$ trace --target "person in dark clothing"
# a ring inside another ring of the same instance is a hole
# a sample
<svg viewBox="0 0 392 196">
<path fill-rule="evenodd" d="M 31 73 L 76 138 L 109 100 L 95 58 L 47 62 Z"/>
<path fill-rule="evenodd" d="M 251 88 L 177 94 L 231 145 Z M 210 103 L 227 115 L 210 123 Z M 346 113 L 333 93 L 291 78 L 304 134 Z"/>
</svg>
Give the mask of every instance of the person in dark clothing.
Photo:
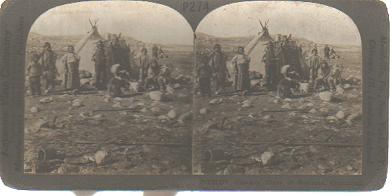
<svg viewBox="0 0 392 196">
<path fill-rule="evenodd" d="M 55 88 L 55 83 L 56 77 L 60 75 L 59 74 L 56 66 L 56 62 L 57 56 L 53 51 L 49 42 L 45 42 L 42 53 L 40 55 L 40 64 L 42 65 L 43 71 L 43 78 L 45 85 L 45 93 L 49 92 Z"/>
<path fill-rule="evenodd" d="M 92 58 L 92 62 L 93 60 L 95 63 L 95 83 L 96 87 L 98 90 L 102 90 L 106 89 L 107 83 L 107 73 L 106 62 L 105 49 L 104 44 L 102 40 L 100 40 L 97 42 L 97 46 Z"/>
<path fill-rule="evenodd" d="M 39 56 L 38 54 L 34 54 L 33 53 L 31 62 L 28 64 L 27 71 L 27 75 L 29 82 L 30 87 L 31 95 L 41 95 L 41 77 L 43 73 L 43 69 L 41 65 L 40 63 L 39 65 Z"/>
<path fill-rule="evenodd" d="M 327 44 L 324 48 L 324 58 L 326 59 L 330 59 L 330 52 L 331 50 L 329 46 Z"/>
<path fill-rule="evenodd" d="M 229 73 L 226 65 L 227 59 L 224 53 L 222 52 L 221 47 L 218 43 L 214 47 L 214 51 L 211 56 L 210 59 L 209 64 L 212 70 L 215 87 L 215 93 L 218 94 L 222 93 L 224 89 L 227 78 L 229 75 Z"/>
<path fill-rule="evenodd" d="M 299 87 L 299 83 L 296 81 L 298 77 L 298 72 L 297 74 L 294 70 L 293 72 L 292 69 L 290 65 L 284 65 L 281 69 L 282 78 L 279 83 L 277 89 L 277 93 L 278 97 L 283 98 L 289 98 L 294 96 L 294 94 L 293 92 Z"/>
<path fill-rule="evenodd" d="M 113 76 L 110 80 L 108 86 L 108 90 L 109 94 L 112 98 L 119 97 L 123 97 L 127 96 L 127 92 L 129 88 L 129 84 L 127 80 L 121 75 L 120 66 L 121 65 L 117 64 L 112 66 L 111 71 Z"/>
<path fill-rule="evenodd" d="M 274 43 L 271 41 L 270 40 L 266 49 L 265 53 L 263 57 L 263 61 L 265 65 L 265 69 L 266 75 L 265 77 L 266 85 L 269 90 L 273 90 L 276 89 L 277 82 L 276 78 L 277 79 L 274 75 L 276 72 L 275 58 L 274 51 Z"/>
<path fill-rule="evenodd" d="M 205 97 L 206 96 L 210 97 L 211 95 L 211 87 L 212 71 L 211 67 L 206 63 L 201 63 L 198 68 L 197 71 L 197 79 L 200 92 L 201 96 Z"/>
</svg>

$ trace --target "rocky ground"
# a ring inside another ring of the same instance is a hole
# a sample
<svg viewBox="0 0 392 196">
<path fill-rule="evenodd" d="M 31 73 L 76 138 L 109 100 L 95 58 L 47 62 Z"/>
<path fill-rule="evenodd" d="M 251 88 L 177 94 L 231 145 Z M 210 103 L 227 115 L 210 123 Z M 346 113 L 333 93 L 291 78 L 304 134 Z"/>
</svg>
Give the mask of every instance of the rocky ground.
<svg viewBox="0 0 392 196">
<path fill-rule="evenodd" d="M 232 96 L 223 96 L 211 98 L 197 98 L 195 102 L 195 111 L 199 111 L 194 120 L 193 148 L 193 172 L 197 174 L 208 174 L 227 175 L 240 174 L 257 175 L 262 174 L 297 175 L 360 175 L 362 171 L 362 123 L 361 118 L 362 94 L 360 85 L 346 85 L 333 94 L 325 93 L 310 95 L 292 99 L 277 99 L 272 92 L 261 91 L 245 97 L 236 95 Z"/>
<path fill-rule="evenodd" d="M 53 95 L 46 97 L 28 97 L 26 104 L 25 154 L 26 172 L 70 174 L 74 173 L 83 174 L 166 174 L 174 175 L 179 174 L 190 174 L 191 152 L 191 132 L 192 128 L 189 120 L 191 105 L 191 96 L 181 89 L 176 93 L 178 101 L 170 101 L 164 102 L 152 100 L 148 94 L 122 99 L 112 99 L 106 96 L 103 92 L 86 95 Z"/>
</svg>

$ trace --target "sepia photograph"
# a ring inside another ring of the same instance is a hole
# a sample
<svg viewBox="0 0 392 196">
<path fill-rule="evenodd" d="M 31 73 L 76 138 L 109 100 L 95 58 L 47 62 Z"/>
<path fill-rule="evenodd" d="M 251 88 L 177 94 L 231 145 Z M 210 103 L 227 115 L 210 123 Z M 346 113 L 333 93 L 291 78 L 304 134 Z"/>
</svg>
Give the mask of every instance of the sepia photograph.
<svg viewBox="0 0 392 196">
<path fill-rule="evenodd" d="M 362 127 L 362 57 L 361 38 L 357 27 L 350 17 L 337 9 L 319 4 L 300 2 L 276 2 L 243 2 L 226 5 L 212 11 L 201 21 L 196 30 L 196 64 L 194 68 L 195 84 L 194 92 L 193 147 L 193 174 L 198 175 L 362 175 Z"/>
<path fill-rule="evenodd" d="M 192 157 L 192 125 L 193 77 L 192 73 L 194 60 L 193 49 L 194 34 L 188 22 L 174 9 L 158 4 L 146 2 L 118 1 L 95 1 L 68 4 L 53 8 L 41 15 L 34 23 L 30 31 L 26 48 L 25 97 L 24 173 L 37 174 L 76 175 L 191 175 Z"/>
</svg>

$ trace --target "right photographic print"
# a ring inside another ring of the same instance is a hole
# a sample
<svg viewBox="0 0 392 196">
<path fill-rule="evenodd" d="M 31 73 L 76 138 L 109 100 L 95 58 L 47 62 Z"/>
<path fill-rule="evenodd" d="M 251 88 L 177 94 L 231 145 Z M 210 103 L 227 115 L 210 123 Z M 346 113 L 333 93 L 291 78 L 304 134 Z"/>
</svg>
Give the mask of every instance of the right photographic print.
<svg viewBox="0 0 392 196">
<path fill-rule="evenodd" d="M 196 61 L 194 69 L 195 81 L 194 93 L 193 148 L 193 174 L 200 175 L 362 175 L 362 127 L 362 51 L 360 34 L 352 19 L 337 9 L 319 4 L 300 2 L 255 1 L 230 4 L 214 10 L 203 19 L 196 31 Z"/>
</svg>

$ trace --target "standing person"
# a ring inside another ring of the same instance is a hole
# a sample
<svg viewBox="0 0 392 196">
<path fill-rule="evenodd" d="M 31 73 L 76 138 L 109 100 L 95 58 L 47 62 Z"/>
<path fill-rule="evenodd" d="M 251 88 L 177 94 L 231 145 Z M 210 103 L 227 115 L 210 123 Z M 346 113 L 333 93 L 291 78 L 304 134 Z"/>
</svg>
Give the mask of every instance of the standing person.
<svg viewBox="0 0 392 196">
<path fill-rule="evenodd" d="M 62 60 L 64 67 L 65 72 L 64 79 L 64 86 L 66 90 L 75 90 L 79 89 L 80 85 L 79 70 L 79 66 L 80 58 L 74 51 L 74 47 L 70 45 L 71 46 L 68 46 L 67 52 L 62 59 Z"/>
<path fill-rule="evenodd" d="M 108 34 L 108 40 L 105 40 L 104 46 L 105 64 L 105 73 L 107 77 L 107 81 L 112 77 L 111 70 L 111 66 L 115 64 L 114 61 L 113 49 L 112 42 L 113 36 L 112 34 Z"/>
<path fill-rule="evenodd" d="M 159 88 L 158 81 L 158 79 L 160 71 L 160 66 L 156 60 L 152 60 L 148 68 L 146 81 L 145 83 L 145 87 L 144 87 L 147 91 L 152 85 L 152 87 L 154 90 Z"/>
<path fill-rule="evenodd" d="M 196 75 L 197 74 L 196 78 L 197 78 L 199 88 L 201 96 L 203 97 L 207 96 L 210 97 L 211 95 L 211 86 L 212 70 L 208 63 L 201 63 L 198 67 L 197 71 Z"/>
<path fill-rule="evenodd" d="M 265 77 L 266 85 L 269 90 L 273 90 L 276 88 L 277 82 L 276 78 L 277 79 L 274 75 L 274 73 L 276 73 L 275 57 L 274 52 L 274 43 L 271 41 L 270 41 L 266 49 L 265 53 L 263 57 L 263 61 L 265 65 L 265 71 L 266 75 Z"/>
<path fill-rule="evenodd" d="M 43 71 L 43 77 L 45 85 L 45 93 L 47 93 L 51 91 L 55 88 L 55 80 L 58 75 L 59 75 L 58 71 L 56 67 L 56 62 L 57 56 L 53 51 L 49 42 L 46 42 L 43 47 L 43 51 L 40 55 L 40 64 L 42 65 Z"/>
<path fill-rule="evenodd" d="M 29 82 L 30 87 L 31 95 L 41 95 L 41 77 L 43 73 L 43 69 L 41 64 L 39 62 L 39 56 L 38 54 L 34 54 L 33 53 L 31 62 L 28 64 L 27 69 L 27 75 Z"/>
<path fill-rule="evenodd" d="M 234 65 L 235 83 L 234 81 L 235 90 L 240 92 L 242 96 L 246 95 L 250 88 L 249 68 L 250 58 L 245 54 L 244 53 L 244 48 L 242 47 L 238 47 L 237 55 L 232 59 L 232 64 Z"/>
<path fill-rule="evenodd" d="M 321 64 L 320 69 L 317 71 L 319 72 L 314 85 L 314 89 L 319 90 L 320 86 L 321 88 L 321 90 L 327 90 L 334 91 L 336 88 L 334 80 L 332 76 L 332 72 L 331 68 L 328 64 L 327 61 L 323 61 Z"/>
<path fill-rule="evenodd" d="M 91 60 L 95 62 L 95 85 L 98 90 L 103 90 L 106 88 L 108 80 L 107 79 L 106 61 L 105 50 L 104 44 L 102 40 L 99 40 L 97 43 L 95 51 Z"/>
<path fill-rule="evenodd" d="M 222 52 L 221 47 L 218 43 L 214 46 L 214 50 L 210 58 L 209 65 L 211 66 L 213 73 L 214 82 L 215 86 L 215 94 L 219 94 L 223 92 L 225 85 L 226 80 L 229 75 L 229 73 L 226 64 L 227 59 L 224 53 Z"/>
<path fill-rule="evenodd" d="M 138 59 L 139 73 L 139 84 L 140 86 L 144 86 L 146 84 L 146 80 L 148 75 L 148 71 L 150 66 L 150 59 L 147 52 L 147 49 L 143 47 L 141 50 L 141 53 Z"/>
<path fill-rule="evenodd" d="M 318 53 L 317 49 L 313 49 L 311 53 L 313 54 L 308 59 L 310 71 L 310 80 L 311 84 L 315 85 L 315 81 L 317 77 L 319 68 L 320 68 L 321 61 L 321 57 L 317 55 L 319 54 Z"/>
<path fill-rule="evenodd" d="M 325 45 L 324 50 L 324 58 L 326 59 L 330 59 L 330 52 L 331 50 L 329 46 L 327 45 Z"/>
<path fill-rule="evenodd" d="M 169 81 L 171 77 L 171 73 L 168 65 L 164 65 L 162 66 L 161 66 L 159 74 L 157 81 L 158 81 L 159 88 L 161 92 L 165 92 L 167 89 L 167 84 L 171 81 Z"/>
</svg>

